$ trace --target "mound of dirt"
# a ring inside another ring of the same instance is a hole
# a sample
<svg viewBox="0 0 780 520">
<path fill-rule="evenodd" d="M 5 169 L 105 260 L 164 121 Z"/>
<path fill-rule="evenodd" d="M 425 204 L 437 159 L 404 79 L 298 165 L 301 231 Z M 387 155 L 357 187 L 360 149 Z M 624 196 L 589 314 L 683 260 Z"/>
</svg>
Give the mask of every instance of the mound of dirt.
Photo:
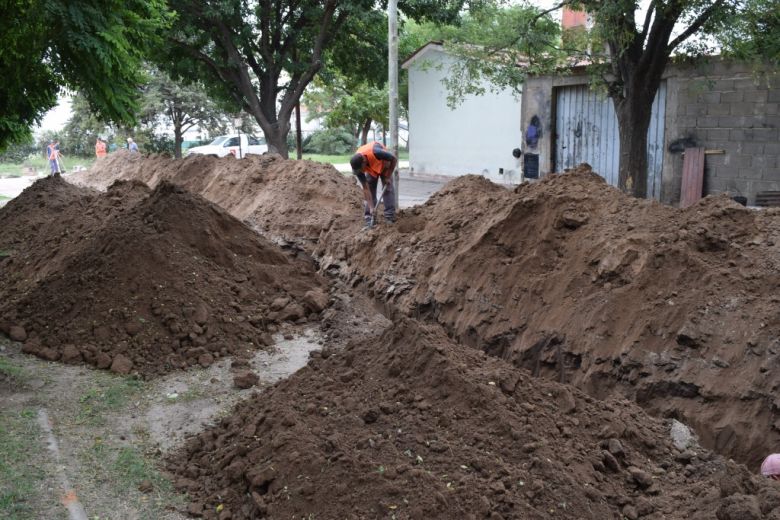
<svg viewBox="0 0 780 520">
<path fill-rule="evenodd" d="M 353 237 L 331 232 L 320 240 L 317 250 L 325 268 L 337 265 L 350 283 L 362 282 L 370 291 L 407 315 L 435 319 L 460 341 L 531 370 L 571 382 L 595 396 L 627 395 L 658 415 L 678 417 L 695 427 L 706 446 L 754 465 L 780 445 L 780 314 L 780 211 L 758 212 L 744 208 L 724 197 L 709 197 L 684 211 L 627 196 L 609 186 L 586 166 L 577 171 L 548 177 L 539 183 L 522 185 L 512 192 L 473 175 L 452 181 L 422 206 L 401 212 L 398 224 Z"/>
<path fill-rule="evenodd" d="M 335 225 L 337 233 L 344 234 L 345 227 L 360 229 L 362 198 L 354 180 L 339 173 L 333 166 L 311 161 L 288 160 L 274 154 L 259 156 L 251 155 L 241 160 L 193 155 L 180 161 L 160 156 L 144 158 L 124 153 L 116 153 L 97 163 L 88 171 L 75 174 L 70 177 L 71 181 L 91 188 L 103 189 L 118 179 L 141 181 L 152 187 L 166 179 L 221 206 L 237 218 L 245 221 L 270 236 L 310 247 L 322 233 Z"/>
<path fill-rule="evenodd" d="M 0 258 L 3 275 L 0 279 L 0 293 L 13 297 L 23 294 L 42 279 L 63 268 L 62 262 L 66 259 L 108 221 L 149 195 L 150 191 L 145 184 L 135 181 L 120 181 L 111 186 L 105 196 L 96 191 L 79 188 L 56 176 L 41 179 L 7 204 L 0 212 L 0 251 L 4 252 L 5 259 Z"/>
<path fill-rule="evenodd" d="M 506 362 L 452 342 L 436 327 L 421 326 L 413 320 L 400 320 L 376 343 L 357 342 L 336 353 L 322 352 L 297 374 L 244 402 L 217 425 L 190 439 L 169 465 L 178 488 L 189 493 L 191 514 L 209 519 L 290 518 L 447 518 L 602 519 L 611 518 L 698 519 L 777 518 L 780 511 L 780 489 L 761 477 L 750 475 L 745 468 L 703 450 L 679 452 L 671 444 L 668 425 L 649 417 L 629 400 L 597 401 L 569 387 L 533 377 Z"/>
<path fill-rule="evenodd" d="M 117 183 L 104 194 L 71 186 L 58 179 L 41 180 L 0 211 L 3 232 L 0 236 L 0 250 L 8 251 L 0 266 L 9 276 L 0 281 L 0 324 L 5 332 L 25 342 L 23 350 L 47 359 L 73 363 L 84 362 L 121 373 L 136 372 L 146 377 L 197 364 L 207 366 L 223 355 L 241 355 L 272 342 L 268 330 L 281 321 L 301 321 L 316 316 L 328 304 L 323 282 L 310 262 L 289 256 L 218 207 L 165 181 L 152 192 L 139 183 Z"/>
</svg>

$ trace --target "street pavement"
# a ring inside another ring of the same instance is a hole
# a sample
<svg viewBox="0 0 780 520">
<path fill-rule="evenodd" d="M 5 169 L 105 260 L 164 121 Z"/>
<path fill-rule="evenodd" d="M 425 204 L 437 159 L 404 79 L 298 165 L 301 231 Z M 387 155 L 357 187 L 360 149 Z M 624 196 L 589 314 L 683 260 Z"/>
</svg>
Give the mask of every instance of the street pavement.
<svg viewBox="0 0 780 520">
<path fill-rule="evenodd" d="M 406 177 L 402 174 L 399 183 L 399 206 L 402 209 L 421 204 L 427 201 L 430 196 L 441 188 L 445 183 L 441 181 L 423 180 Z"/>
<path fill-rule="evenodd" d="M 6 177 L 0 178 L 0 202 L 0 206 L 2 206 L 9 201 L 8 200 L 17 196 L 25 189 L 38 179 L 40 177 L 30 176 L 24 176 L 20 177 Z"/>
</svg>

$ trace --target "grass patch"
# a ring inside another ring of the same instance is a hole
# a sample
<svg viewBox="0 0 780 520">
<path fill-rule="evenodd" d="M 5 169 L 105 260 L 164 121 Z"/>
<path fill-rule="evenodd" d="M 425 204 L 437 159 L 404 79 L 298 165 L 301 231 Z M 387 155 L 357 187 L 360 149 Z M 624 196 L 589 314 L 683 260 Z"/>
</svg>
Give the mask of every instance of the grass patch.
<svg viewBox="0 0 780 520">
<path fill-rule="evenodd" d="M 303 153 L 303 159 L 332 164 L 339 164 L 348 163 L 352 155 L 353 154 L 335 155 L 311 154 Z M 409 155 L 407 151 L 401 151 L 399 154 L 401 160 L 408 160 Z M 289 157 L 294 158 L 296 157 L 295 152 L 291 152 Z"/>
<path fill-rule="evenodd" d="M 0 164 L 0 177 L 17 177 L 21 176 L 23 164 Z"/>
<path fill-rule="evenodd" d="M 0 373 L 4 376 L 17 381 L 21 381 L 26 378 L 27 374 L 24 369 L 12 363 L 5 357 L 0 357 Z"/>
<path fill-rule="evenodd" d="M 305 152 L 302 156 L 304 160 L 310 160 L 318 162 L 334 164 L 341 163 L 349 163 L 350 157 L 351 159 L 351 154 L 339 155 L 308 154 L 307 154 Z M 290 157 L 295 158 L 294 152 Z"/>
<path fill-rule="evenodd" d="M 143 480 L 150 480 L 158 491 L 166 492 L 170 492 L 172 488 L 171 482 L 162 476 L 150 462 L 134 448 L 125 447 L 118 450 L 114 464 L 114 471 L 121 482 L 127 486 L 137 487 Z"/>
<path fill-rule="evenodd" d="M 0 201 L 6 200 L 10 200 L 11 198 L 12 197 L 8 196 L 0 194 Z"/>
<path fill-rule="evenodd" d="M 0 164 L 0 177 L 21 177 L 25 168 L 34 168 L 37 172 L 48 174 L 50 170 L 49 164 L 47 159 L 41 156 L 25 160 L 23 163 L 4 163 Z M 78 165 L 88 168 L 95 162 L 95 157 L 89 157 L 87 158 L 66 156 L 61 159 L 61 163 L 67 172 L 73 171 L 73 168 Z"/>
<path fill-rule="evenodd" d="M 136 504 L 139 508 L 143 518 L 156 518 L 158 512 L 168 505 L 183 506 L 186 502 L 183 496 L 177 494 L 171 481 L 158 470 L 153 460 L 147 457 L 133 446 L 113 446 L 97 438 L 92 446 L 82 452 L 84 462 L 90 469 L 90 476 L 108 487 L 118 500 L 136 502 L 133 498 L 142 482 L 149 481 L 153 487 L 148 501 L 145 496 L 140 497 L 142 502 Z M 98 518 L 113 518 L 109 515 L 98 514 Z M 97 514 L 100 505 L 95 505 Z"/>
<path fill-rule="evenodd" d="M 141 392 L 143 385 L 141 381 L 127 378 L 118 380 L 111 379 L 106 386 L 93 386 L 79 398 L 79 408 L 77 419 L 78 424 L 104 425 L 107 413 L 118 411 L 125 407 L 130 400 Z"/>
<path fill-rule="evenodd" d="M 31 410 L 25 410 L 20 413 L 0 413 L 0 517 L 6 520 L 18 520 L 34 518 L 34 512 L 30 500 L 39 494 L 39 485 L 45 478 L 44 471 L 31 462 L 41 450 L 39 439 L 40 433 L 35 419 L 36 413 Z"/>
</svg>

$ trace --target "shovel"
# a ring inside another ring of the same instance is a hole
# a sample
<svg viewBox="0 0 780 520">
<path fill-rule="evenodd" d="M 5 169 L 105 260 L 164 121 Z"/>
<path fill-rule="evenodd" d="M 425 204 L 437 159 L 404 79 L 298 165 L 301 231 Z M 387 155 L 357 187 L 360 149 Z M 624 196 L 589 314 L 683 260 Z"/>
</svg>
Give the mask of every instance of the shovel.
<svg viewBox="0 0 780 520">
<path fill-rule="evenodd" d="M 387 183 L 383 183 L 383 187 L 379 196 L 377 200 L 377 204 L 375 205 L 374 206 L 373 211 L 371 215 L 371 227 L 373 227 L 376 223 L 376 219 L 377 209 L 379 205 L 383 200 L 383 196 L 387 187 Z"/>
</svg>

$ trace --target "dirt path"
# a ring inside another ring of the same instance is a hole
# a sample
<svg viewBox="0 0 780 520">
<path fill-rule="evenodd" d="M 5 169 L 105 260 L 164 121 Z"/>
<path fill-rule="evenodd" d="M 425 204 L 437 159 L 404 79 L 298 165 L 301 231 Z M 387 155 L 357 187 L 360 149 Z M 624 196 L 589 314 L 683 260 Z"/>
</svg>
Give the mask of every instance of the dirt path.
<svg viewBox="0 0 780 520">
<path fill-rule="evenodd" d="M 158 469 L 162 455 L 179 445 L 186 435 L 199 431 L 225 414 L 239 400 L 258 389 L 238 390 L 233 387 L 230 360 L 224 359 L 208 368 L 179 372 L 151 381 L 136 380 L 85 367 L 50 363 L 20 353 L 18 346 L 5 342 L 0 345 L 0 515 L 5 520 L 39 519 L 56 520 L 62 519 L 119 520 L 143 519 L 178 520 L 186 518 L 184 497 L 174 492 L 171 483 Z M 321 335 L 312 328 L 278 333 L 275 353 L 259 352 L 252 358 L 251 367 L 260 377 L 260 389 L 283 378 L 307 363 L 311 351 L 320 348 Z M 46 447 L 56 442 L 57 453 Z M 84 516 L 80 516 L 78 504 L 83 505 Z"/>
</svg>

